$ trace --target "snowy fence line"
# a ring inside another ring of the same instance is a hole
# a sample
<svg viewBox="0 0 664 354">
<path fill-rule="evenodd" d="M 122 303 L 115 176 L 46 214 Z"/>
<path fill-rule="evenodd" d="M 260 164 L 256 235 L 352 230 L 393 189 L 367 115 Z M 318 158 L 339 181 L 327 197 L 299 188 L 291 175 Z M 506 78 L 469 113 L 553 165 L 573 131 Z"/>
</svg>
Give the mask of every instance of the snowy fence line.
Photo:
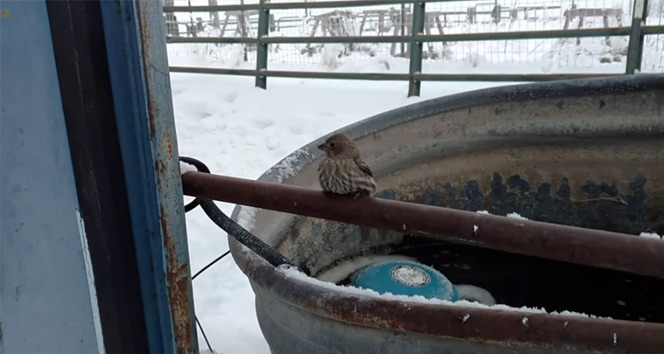
<svg viewBox="0 0 664 354">
<path fill-rule="evenodd" d="M 167 39 L 170 62 L 178 62 L 181 46 L 194 46 L 194 52 L 213 58 L 225 51 L 230 60 L 222 65 L 198 67 L 175 65 L 170 68 L 172 72 L 204 73 L 255 76 L 257 86 L 266 88 L 267 77 L 319 78 L 409 81 L 409 96 L 419 95 L 421 81 L 534 81 L 630 74 L 640 71 L 664 72 L 664 13 L 661 0 L 650 1 L 648 10 L 644 0 L 608 6 L 602 0 L 560 1 L 556 2 L 533 0 L 502 4 L 503 0 L 494 0 L 490 2 L 430 0 L 353 0 L 314 2 L 283 2 L 277 1 L 227 5 L 173 6 L 174 2 L 167 0 L 164 7 L 169 35 Z M 500 63 L 518 62 L 544 47 L 535 60 L 541 72 L 527 73 L 522 66 L 473 74 L 466 68 L 454 65 L 454 59 L 463 53 L 463 61 L 475 68 L 486 59 L 475 49 L 481 45 L 497 53 Z M 296 53 L 303 57 L 317 57 L 323 69 L 284 70 L 283 55 Z M 552 65 L 571 62 L 576 72 L 551 72 Z M 349 65 L 354 59 L 371 58 L 370 66 Z M 444 72 L 429 70 L 437 66 Z M 451 7 L 451 3 L 468 5 Z M 219 16 L 219 12 L 226 14 L 224 20 Z M 184 22 L 186 31 L 179 30 Z M 282 11 L 292 11 L 285 17 Z M 268 70 L 268 55 L 272 59 Z M 381 56 L 380 51 L 390 52 Z"/>
</svg>

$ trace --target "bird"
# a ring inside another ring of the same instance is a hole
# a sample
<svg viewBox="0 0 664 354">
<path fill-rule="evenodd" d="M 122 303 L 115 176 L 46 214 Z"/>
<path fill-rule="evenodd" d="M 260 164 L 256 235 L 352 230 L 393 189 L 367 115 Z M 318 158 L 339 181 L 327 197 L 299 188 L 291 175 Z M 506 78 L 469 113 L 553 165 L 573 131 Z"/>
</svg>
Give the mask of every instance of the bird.
<svg viewBox="0 0 664 354">
<path fill-rule="evenodd" d="M 325 157 L 321 162 L 318 168 L 319 180 L 320 185 L 324 192 L 339 195 L 354 195 L 356 199 L 360 195 L 368 196 L 372 195 L 377 190 L 377 185 L 373 177 L 373 173 L 369 166 L 361 159 L 359 151 L 354 141 L 346 135 L 341 133 L 338 133 L 331 136 L 322 144 L 317 147 L 326 153 Z"/>
</svg>

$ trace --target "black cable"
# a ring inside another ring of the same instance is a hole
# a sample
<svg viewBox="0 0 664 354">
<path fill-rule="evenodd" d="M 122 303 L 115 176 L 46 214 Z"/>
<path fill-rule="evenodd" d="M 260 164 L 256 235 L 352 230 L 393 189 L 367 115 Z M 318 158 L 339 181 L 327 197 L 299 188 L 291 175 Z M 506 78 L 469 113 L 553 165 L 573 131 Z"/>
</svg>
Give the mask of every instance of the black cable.
<svg viewBox="0 0 664 354">
<path fill-rule="evenodd" d="M 217 262 L 222 259 L 231 252 L 229 250 L 224 253 L 211 262 L 209 263 L 195 274 L 192 276 L 192 280 L 194 279 Z"/>
<path fill-rule="evenodd" d="M 292 262 L 286 258 L 273 248 L 227 216 L 220 210 L 211 199 L 197 198 L 188 205 L 190 210 L 200 205 L 211 220 L 222 229 L 239 242 L 250 249 L 275 267 L 286 264 L 299 268 Z M 195 166 L 199 172 L 210 173 L 209 168 L 202 162 L 193 158 L 180 155 L 179 160 Z M 307 270 L 302 270 L 308 274 Z"/>
<path fill-rule="evenodd" d="M 269 245 L 251 233 L 243 227 L 224 214 L 216 205 L 213 200 L 199 198 L 199 204 L 211 220 L 239 242 L 256 253 L 275 267 L 285 264 L 298 267 L 290 261 Z"/>
<path fill-rule="evenodd" d="M 193 280 L 213 265 L 217 262 L 219 261 L 229 254 L 230 254 L 230 250 L 229 250 L 224 253 L 208 264 L 192 276 L 192 280 Z M 214 350 L 212 348 L 208 338 L 202 325 L 200 321 L 197 316 L 195 316 L 195 320 L 208 347 L 211 353 L 214 353 Z"/>
<path fill-rule="evenodd" d="M 214 350 L 213 350 L 209 341 L 206 335 L 202 325 L 197 317 L 195 317 L 195 320 L 197 324 L 200 329 L 206 343 L 211 353 L 214 353 Z"/>
<path fill-rule="evenodd" d="M 297 267 L 290 261 L 273 248 L 254 235 L 223 213 L 211 199 L 196 198 L 185 206 L 185 212 L 188 212 L 200 205 L 209 218 L 216 224 L 243 245 L 249 248 L 271 264 L 276 267 L 285 264 Z M 210 173 L 209 168 L 200 161 L 189 157 L 180 156 L 179 160 L 192 165 L 196 167 L 199 172 Z M 229 254 L 230 249 L 208 264 L 192 276 L 192 280 Z M 203 327 L 196 315 L 195 320 L 210 351 L 214 353 Z M 307 274 L 309 274 L 308 270 L 300 269 Z"/>
</svg>

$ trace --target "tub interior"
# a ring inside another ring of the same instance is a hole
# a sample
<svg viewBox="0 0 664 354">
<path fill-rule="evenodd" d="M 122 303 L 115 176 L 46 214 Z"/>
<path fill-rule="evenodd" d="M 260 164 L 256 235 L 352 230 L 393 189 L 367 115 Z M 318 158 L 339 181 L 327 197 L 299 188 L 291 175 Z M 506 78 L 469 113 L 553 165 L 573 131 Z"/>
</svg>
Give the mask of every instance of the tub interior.
<svg viewBox="0 0 664 354">
<path fill-rule="evenodd" d="M 664 308 L 658 305 L 664 292 L 664 282 L 658 279 L 621 272 L 578 265 L 464 245 L 450 243 L 419 237 L 405 236 L 404 240 L 382 254 L 399 255 L 413 257 L 419 262 L 432 267 L 439 271 L 455 284 L 468 284 L 480 287 L 490 292 L 498 304 L 503 304 L 515 307 L 528 307 L 543 308 L 550 312 L 570 311 L 603 317 L 626 320 L 664 323 Z M 337 284 L 347 285 L 351 282 L 349 276 Z"/>
<path fill-rule="evenodd" d="M 379 191 L 376 197 L 449 207 L 471 211 L 486 211 L 498 215 L 516 213 L 529 219 L 632 234 L 635 238 L 642 232 L 664 233 L 663 187 L 660 180 L 664 174 L 657 151 L 664 151 L 664 141 L 654 136 L 648 138 L 595 139 L 582 141 L 566 140 L 536 144 L 532 141 L 505 147 L 498 143 L 462 153 L 447 150 L 429 151 L 409 163 L 405 162 L 378 176 Z M 304 265 L 315 274 L 330 269 L 341 261 L 356 257 L 388 254 L 410 256 L 422 263 L 436 268 L 454 283 L 479 286 L 491 292 L 498 303 L 516 307 L 535 307 L 557 312 L 568 311 L 618 319 L 664 323 L 664 308 L 657 305 L 664 293 L 664 281 L 615 271 L 577 265 L 417 237 L 312 218 L 292 217 L 277 248 L 287 256 Z M 338 284 L 349 283 L 347 278 Z"/>
</svg>

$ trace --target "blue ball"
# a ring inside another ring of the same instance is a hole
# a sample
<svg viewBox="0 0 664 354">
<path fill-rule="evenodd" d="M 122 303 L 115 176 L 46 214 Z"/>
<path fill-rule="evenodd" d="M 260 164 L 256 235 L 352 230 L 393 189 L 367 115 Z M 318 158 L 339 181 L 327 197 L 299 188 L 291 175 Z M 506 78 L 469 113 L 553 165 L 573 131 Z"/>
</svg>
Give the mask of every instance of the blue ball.
<svg viewBox="0 0 664 354">
<path fill-rule="evenodd" d="M 430 299 L 438 299 L 451 301 L 455 301 L 459 300 L 457 291 L 455 287 L 443 274 L 432 268 L 415 262 L 403 261 L 388 261 L 373 264 L 359 271 L 354 278 L 353 285 L 362 288 L 371 289 L 381 294 L 390 293 L 397 295 L 418 295 Z"/>
</svg>

